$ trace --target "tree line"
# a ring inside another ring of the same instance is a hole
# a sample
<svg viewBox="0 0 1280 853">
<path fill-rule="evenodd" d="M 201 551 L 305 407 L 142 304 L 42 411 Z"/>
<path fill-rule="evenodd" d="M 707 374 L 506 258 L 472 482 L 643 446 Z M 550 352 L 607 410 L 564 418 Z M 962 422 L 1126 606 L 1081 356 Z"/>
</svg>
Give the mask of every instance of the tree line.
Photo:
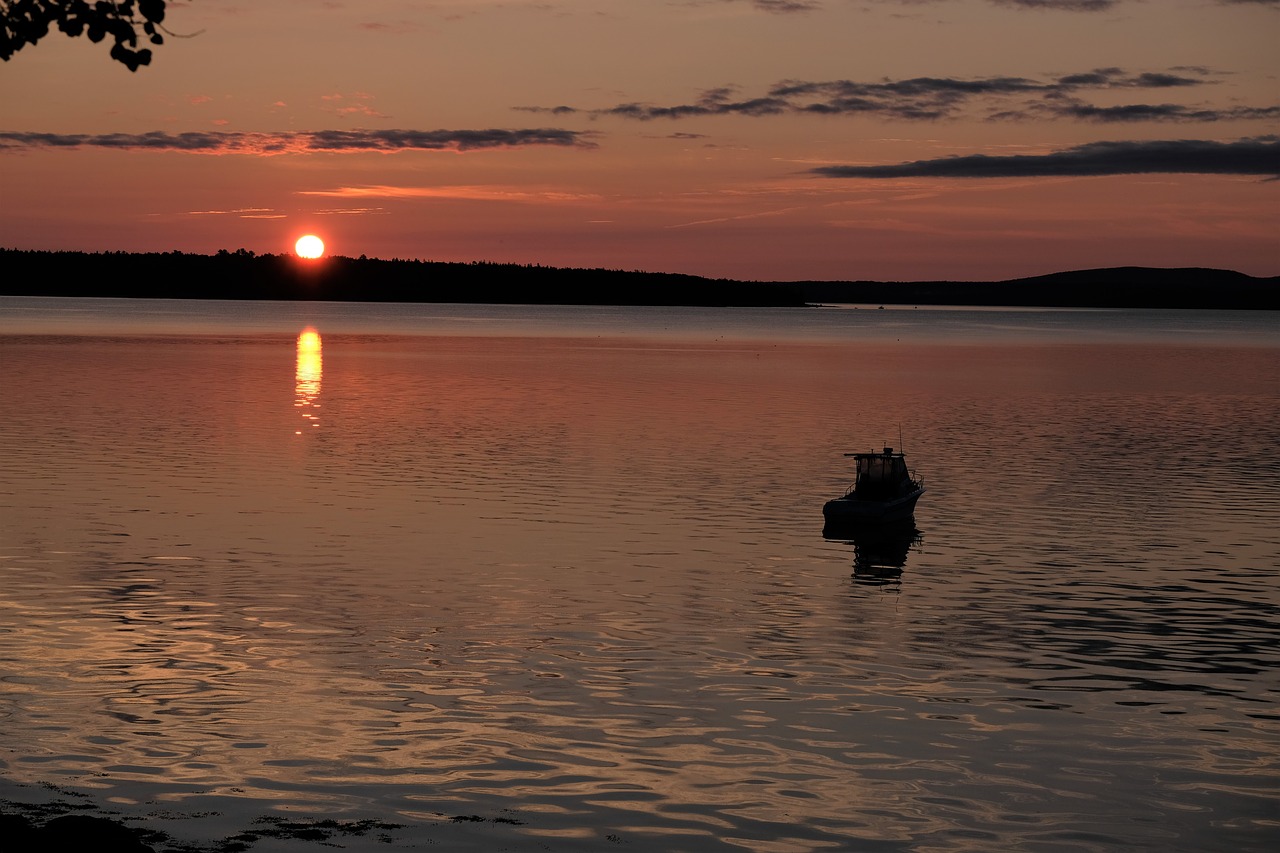
<svg viewBox="0 0 1280 853">
<path fill-rule="evenodd" d="M 451 302 L 505 304 L 748 306 L 786 307 L 816 304 L 996 306 L 1280 310 L 1280 277 L 1258 278 L 1231 271 L 1211 269 L 1127 267 L 1073 271 L 996 282 L 932 281 L 746 281 L 679 274 L 487 262 L 449 262 L 333 256 L 309 262 L 292 255 L 257 254 L 244 249 L 207 255 L 183 253 L 59 252 L 0 249 L 0 295 L 397 302 Z"/>
</svg>

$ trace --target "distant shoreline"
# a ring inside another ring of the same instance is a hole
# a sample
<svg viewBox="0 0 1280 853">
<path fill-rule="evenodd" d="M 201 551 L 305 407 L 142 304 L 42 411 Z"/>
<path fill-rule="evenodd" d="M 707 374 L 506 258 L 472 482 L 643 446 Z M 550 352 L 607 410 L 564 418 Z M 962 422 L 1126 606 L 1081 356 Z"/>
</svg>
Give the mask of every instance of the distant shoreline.
<svg viewBox="0 0 1280 853">
<path fill-rule="evenodd" d="M 933 281 L 814 281 L 770 282 L 715 279 L 679 274 L 478 262 L 464 263 L 334 256 L 308 262 L 289 255 L 259 255 L 243 250 L 206 255 L 181 253 L 61 252 L 0 249 L 0 295 L 19 296 L 502 304 L 639 306 L 790 307 L 833 304 L 1280 310 L 1280 276 L 1259 278 L 1224 269 L 1127 267 L 1071 271 L 993 282 Z"/>
</svg>

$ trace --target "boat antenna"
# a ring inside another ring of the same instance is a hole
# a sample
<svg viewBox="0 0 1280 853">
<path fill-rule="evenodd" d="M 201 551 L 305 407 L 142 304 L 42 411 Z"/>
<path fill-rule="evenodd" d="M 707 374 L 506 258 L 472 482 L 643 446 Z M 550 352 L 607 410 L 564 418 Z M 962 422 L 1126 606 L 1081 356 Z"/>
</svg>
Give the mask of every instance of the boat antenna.
<svg viewBox="0 0 1280 853">
<path fill-rule="evenodd" d="M 899 452 L 905 452 L 901 423 L 899 422 L 898 426 L 899 432 Z"/>
</svg>

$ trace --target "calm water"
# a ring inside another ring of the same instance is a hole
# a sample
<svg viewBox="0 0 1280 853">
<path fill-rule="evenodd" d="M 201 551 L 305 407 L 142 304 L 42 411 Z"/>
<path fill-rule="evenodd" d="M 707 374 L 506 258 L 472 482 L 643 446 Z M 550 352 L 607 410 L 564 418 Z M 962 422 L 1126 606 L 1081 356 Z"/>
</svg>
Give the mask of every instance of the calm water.
<svg viewBox="0 0 1280 853">
<path fill-rule="evenodd" d="M 742 311 L 70 301 L 0 298 L 0 779 L 85 791 L 99 804 L 159 803 L 183 813 L 241 799 L 251 812 L 429 821 L 445 815 L 511 816 L 527 849 L 734 850 L 1273 850 L 1280 841 L 1280 326 L 1270 314 L 844 308 Z M 822 538 L 821 504 L 848 485 L 844 452 L 898 443 L 900 424 L 909 460 L 928 483 L 913 529 L 875 541 Z"/>
</svg>

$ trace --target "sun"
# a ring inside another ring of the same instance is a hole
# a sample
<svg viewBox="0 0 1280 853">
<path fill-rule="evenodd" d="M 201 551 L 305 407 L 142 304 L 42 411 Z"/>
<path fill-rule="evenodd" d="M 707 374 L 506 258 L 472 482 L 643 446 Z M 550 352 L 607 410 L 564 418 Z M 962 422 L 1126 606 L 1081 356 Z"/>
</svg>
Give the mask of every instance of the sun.
<svg viewBox="0 0 1280 853">
<path fill-rule="evenodd" d="M 295 252 L 300 257 L 310 259 L 320 258 L 324 254 L 325 248 L 323 241 L 319 237 L 309 234 L 299 238 L 295 244 Z"/>
</svg>

